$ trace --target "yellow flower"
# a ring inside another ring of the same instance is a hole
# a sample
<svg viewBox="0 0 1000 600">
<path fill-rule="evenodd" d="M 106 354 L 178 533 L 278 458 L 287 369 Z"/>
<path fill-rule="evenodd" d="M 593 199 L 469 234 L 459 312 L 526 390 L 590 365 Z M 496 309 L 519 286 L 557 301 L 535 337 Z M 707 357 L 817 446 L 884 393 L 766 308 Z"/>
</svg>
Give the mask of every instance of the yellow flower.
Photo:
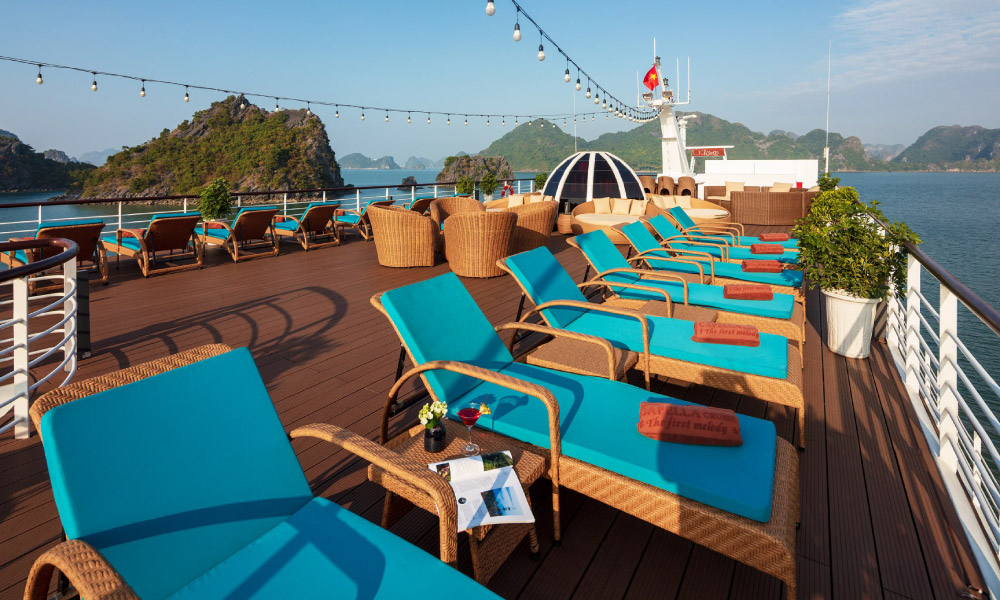
<svg viewBox="0 0 1000 600">
<path fill-rule="evenodd" d="M 481 415 L 488 415 L 493 414 L 491 410 L 485 403 L 481 403 L 479 407 L 479 411 Z"/>
</svg>

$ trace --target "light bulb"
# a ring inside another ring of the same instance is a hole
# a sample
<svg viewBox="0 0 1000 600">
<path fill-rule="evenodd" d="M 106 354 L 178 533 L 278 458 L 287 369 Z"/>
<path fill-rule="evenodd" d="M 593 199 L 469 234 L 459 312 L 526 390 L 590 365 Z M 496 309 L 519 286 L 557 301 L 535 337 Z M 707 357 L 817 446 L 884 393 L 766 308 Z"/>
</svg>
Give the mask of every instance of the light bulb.
<svg viewBox="0 0 1000 600">
<path fill-rule="evenodd" d="M 601 102 L 600 101 L 599 94 L 595 94 L 594 100 L 594 104 L 597 105 Z"/>
<path fill-rule="evenodd" d="M 365 114 L 362 112 L 360 119 L 362 121 L 366 120 L 365 119 Z"/>
<path fill-rule="evenodd" d="M 276 97 L 276 102 L 275 109 L 276 113 L 279 109 L 280 111 L 279 106 L 278 100 Z"/>
<path fill-rule="evenodd" d="M 468 121 L 467 118 L 465 118 L 464 123 L 465 127 L 466 126 L 468 125 Z"/>
<path fill-rule="evenodd" d="M 596 119 L 596 116 L 594 115 L 592 115 L 592 121 L 593 123 Z"/>
<path fill-rule="evenodd" d="M 571 77 L 568 67 L 565 71 L 564 77 L 564 81 L 568 83 L 571 79 Z"/>
<path fill-rule="evenodd" d="M 427 116 L 427 124 L 429 125 L 431 123 L 431 119 L 429 113 Z"/>
<path fill-rule="evenodd" d="M 410 113 L 408 113 L 407 122 L 409 125 L 412 122 Z"/>
<path fill-rule="evenodd" d="M 339 119 L 339 108 L 335 110 L 335 119 Z"/>
<path fill-rule="evenodd" d="M 493 0 L 488 0 L 485 10 L 487 15 L 492 17 L 495 13 L 495 6 Z"/>
<path fill-rule="evenodd" d="M 487 119 L 486 126 L 489 127 L 490 125 L 490 121 L 491 120 Z"/>
<path fill-rule="evenodd" d="M 187 86 L 185 86 L 185 92 L 184 101 L 187 102 L 190 100 Z"/>
<path fill-rule="evenodd" d="M 389 118 L 388 113 L 386 113 L 384 121 L 387 123 L 389 122 Z"/>
<path fill-rule="evenodd" d="M 502 127 L 505 127 L 505 118 L 503 118 L 501 123 Z"/>
<path fill-rule="evenodd" d="M 567 121 L 568 120 L 564 119 L 564 127 L 568 126 L 567 125 Z"/>
<path fill-rule="evenodd" d="M 601 105 L 602 109 L 607 108 L 607 102 L 606 100 L 601 103 Z"/>
<path fill-rule="evenodd" d="M 245 104 L 245 100 L 243 96 L 241 96 L 240 103 L 240 108 L 241 110 L 245 109 L 246 105 Z"/>
<path fill-rule="evenodd" d="M 309 103 L 307 103 L 307 107 L 306 114 L 307 116 L 311 116 L 311 107 Z"/>
<path fill-rule="evenodd" d="M 144 86 L 144 79 L 142 82 L 142 86 L 139 95 L 140 97 L 144 97 L 146 96 L 146 92 Z"/>
<path fill-rule="evenodd" d="M 36 79 L 36 83 L 39 85 L 43 85 L 43 80 L 41 72 L 41 65 L 39 65 L 38 68 L 38 74 Z"/>
<path fill-rule="evenodd" d="M 580 91 L 582 87 L 579 78 L 577 78 L 575 86 L 576 91 Z"/>
<path fill-rule="evenodd" d="M 446 124 L 448 126 L 450 126 L 450 114 L 447 119 Z"/>
<path fill-rule="evenodd" d="M 592 97 L 591 88 L 588 86 L 585 96 L 588 100 L 589 99 Z"/>
<path fill-rule="evenodd" d="M 533 122 L 529 120 L 526 124 L 530 127 L 532 123 Z"/>
<path fill-rule="evenodd" d="M 514 126 L 517 127 L 519 125 L 518 120 L 516 117 L 515 120 Z"/>
<path fill-rule="evenodd" d="M 94 78 L 92 82 L 92 86 L 91 87 L 92 91 L 98 91 L 98 88 L 96 80 L 96 73 L 94 73 Z"/>
<path fill-rule="evenodd" d="M 513 40 L 518 43 L 521 39 L 521 32 L 519 27 L 519 23 L 516 23 L 515 26 L 513 34 Z"/>
<path fill-rule="evenodd" d="M 537 57 L 539 61 L 544 61 L 545 59 L 545 54 L 544 49 L 542 43 L 541 45 L 540 43 L 538 52 Z"/>
</svg>

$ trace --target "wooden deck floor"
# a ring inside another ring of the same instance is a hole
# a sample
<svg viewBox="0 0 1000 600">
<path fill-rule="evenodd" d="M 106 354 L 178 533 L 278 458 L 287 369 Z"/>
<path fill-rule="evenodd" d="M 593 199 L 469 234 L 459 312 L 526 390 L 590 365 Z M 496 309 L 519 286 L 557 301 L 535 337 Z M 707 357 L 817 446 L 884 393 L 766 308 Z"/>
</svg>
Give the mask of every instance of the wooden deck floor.
<svg viewBox="0 0 1000 600">
<path fill-rule="evenodd" d="M 206 269 L 143 280 L 132 267 L 123 267 L 109 285 L 92 291 L 93 357 L 82 362 L 77 380 L 216 341 L 251 348 L 284 424 L 289 428 L 316 421 L 333 422 L 374 439 L 384 398 L 393 380 L 399 347 L 395 333 L 367 301 L 373 293 L 448 271 L 447 263 L 420 269 L 390 269 L 377 266 L 374 245 L 354 239 L 341 247 L 305 253 L 287 244 L 281 256 L 231 265 L 215 252 Z M 880 344 L 869 360 L 850 360 L 835 356 L 820 343 L 821 301 L 811 294 L 805 361 L 808 450 L 801 455 L 802 522 L 797 541 L 799 593 L 801 598 L 951 598 L 979 579 L 896 373 Z M 783 598 L 779 581 L 566 489 L 562 509 L 564 541 L 561 547 L 551 547 L 551 521 L 538 520 L 543 559 L 531 562 L 525 549 L 515 553 L 489 585 L 503 597 L 516 598 Z M 60 540 L 61 530 L 48 481 L 41 445 L 36 434 L 29 440 L 0 439 L 0 600 L 20 597 L 27 572 L 38 553 Z M 364 466 L 321 443 L 295 441 L 295 449 L 315 491 L 374 521 L 380 518 L 382 491 L 366 480 Z M 795 414 L 781 406 L 702 387 L 657 381 L 660 392 L 773 420 L 781 436 L 792 437 Z M 514 319 L 519 293 L 509 277 L 464 281 L 494 324 Z M 431 552 L 436 552 L 434 517 L 415 510 L 392 530 Z M 574 277 L 583 275 L 583 258 L 559 236 L 550 245 Z M 549 499 L 544 482 L 532 489 L 537 514 L 545 516 Z M 466 550 L 460 546 L 461 569 L 472 571 Z"/>
</svg>

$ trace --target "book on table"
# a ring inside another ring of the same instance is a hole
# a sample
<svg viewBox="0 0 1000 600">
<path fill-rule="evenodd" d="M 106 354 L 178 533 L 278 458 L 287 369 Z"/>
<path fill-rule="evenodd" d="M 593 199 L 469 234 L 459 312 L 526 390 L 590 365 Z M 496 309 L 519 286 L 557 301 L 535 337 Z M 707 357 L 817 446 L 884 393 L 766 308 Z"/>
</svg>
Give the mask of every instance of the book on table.
<svg viewBox="0 0 1000 600">
<path fill-rule="evenodd" d="M 512 455 L 508 450 L 475 456 L 459 458 L 428 464 L 429 469 L 444 477 L 450 484 L 456 496 L 458 510 L 457 529 L 461 531 L 477 526 L 510 523 L 533 523 L 534 519 L 521 484 L 514 469 Z"/>
</svg>

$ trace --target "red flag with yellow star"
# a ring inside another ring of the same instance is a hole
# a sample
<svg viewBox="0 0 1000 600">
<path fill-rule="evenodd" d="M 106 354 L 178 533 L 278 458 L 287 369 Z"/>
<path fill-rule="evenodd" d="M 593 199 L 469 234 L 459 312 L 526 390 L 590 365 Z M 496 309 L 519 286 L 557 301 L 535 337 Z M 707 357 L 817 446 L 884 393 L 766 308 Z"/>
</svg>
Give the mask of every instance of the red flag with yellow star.
<svg viewBox="0 0 1000 600">
<path fill-rule="evenodd" d="M 644 85 L 652 91 L 659 83 L 658 75 L 654 66 L 647 72 L 643 80 Z"/>
</svg>

